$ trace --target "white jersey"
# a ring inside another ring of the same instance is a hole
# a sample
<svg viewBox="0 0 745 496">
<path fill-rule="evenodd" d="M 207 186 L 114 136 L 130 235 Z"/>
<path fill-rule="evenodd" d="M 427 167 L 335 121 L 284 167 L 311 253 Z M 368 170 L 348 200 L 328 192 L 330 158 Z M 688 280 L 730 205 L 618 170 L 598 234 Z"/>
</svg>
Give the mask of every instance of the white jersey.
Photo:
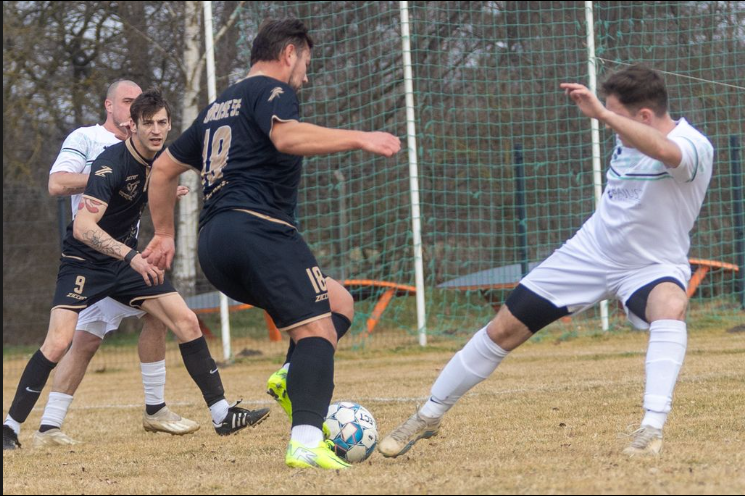
<svg viewBox="0 0 745 496">
<path fill-rule="evenodd" d="M 584 225 L 573 241 L 582 243 L 589 242 L 609 260 L 625 266 L 637 267 L 652 264 L 687 264 L 690 245 L 690 233 L 698 216 L 712 175 L 713 159 L 713 146 L 706 137 L 688 123 L 685 119 L 681 119 L 667 137 L 678 145 L 682 153 L 682 159 L 678 168 L 668 168 L 661 162 L 644 155 L 636 149 L 622 146 L 619 139 L 607 173 L 607 184 L 598 209 Z"/>
<path fill-rule="evenodd" d="M 111 132 L 101 125 L 82 127 L 75 130 L 65 139 L 61 150 L 50 171 L 50 175 L 59 172 L 83 174 L 89 174 L 92 163 L 104 149 L 121 141 Z M 72 218 L 75 218 L 83 193 L 71 196 Z"/>
<path fill-rule="evenodd" d="M 93 162 L 107 147 L 121 142 L 116 136 L 101 125 L 77 128 L 65 139 L 61 150 L 50 171 L 50 175 L 59 172 L 89 174 Z M 133 316 L 140 318 L 144 315 L 143 311 L 123 305 L 110 298 L 106 298 L 80 312 L 76 329 L 85 331 L 95 335 L 102 339 L 106 333 L 118 328 L 123 318 Z M 83 193 L 71 196 L 72 219 L 75 218 Z"/>
</svg>

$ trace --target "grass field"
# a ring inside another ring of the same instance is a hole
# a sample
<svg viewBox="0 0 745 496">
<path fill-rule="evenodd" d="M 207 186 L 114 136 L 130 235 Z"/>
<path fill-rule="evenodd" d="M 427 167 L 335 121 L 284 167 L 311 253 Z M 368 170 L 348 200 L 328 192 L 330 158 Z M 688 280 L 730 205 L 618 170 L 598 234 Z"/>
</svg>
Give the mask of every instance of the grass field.
<svg viewBox="0 0 745 496">
<path fill-rule="evenodd" d="M 380 494 L 594 493 L 599 494 L 745 494 L 745 333 L 727 333 L 727 325 L 703 325 L 691 331 L 688 350 L 665 435 L 665 444 L 661 457 L 650 460 L 627 459 L 621 452 L 640 419 L 647 333 L 627 332 L 574 337 L 557 328 L 513 353 L 490 379 L 477 387 L 450 412 L 437 439 L 422 441 L 405 456 L 392 461 L 377 455 L 346 472 L 293 471 L 283 464 L 289 423 L 280 408 L 272 404 L 272 416 L 258 428 L 220 439 L 210 427 L 208 411 L 182 365 L 168 368 L 167 399 L 174 410 L 201 423 L 203 428 L 193 435 L 181 438 L 145 433 L 140 424 L 142 393 L 138 368 L 107 369 L 87 376 L 78 392 L 65 425 L 65 431 L 85 444 L 67 448 L 33 450 L 29 442 L 41 416 L 40 407 L 33 411 L 21 434 L 22 450 L 3 453 L 3 494 L 125 493 Z M 340 351 L 337 358 L 335 399 L 355 400 L 371 410 L 384 434 L 413 412 L 417 403 L 423 401 L 436 375 L 459 345 L 447 341 L 425 351 L 411 346 L 387 350 Z M 265 378 L 277 368 L 277 359 L 258 357 L 221 369 L 229 398 L 243 397 L 249 405 L 271 405 L 264 391 Z M 17 372 L 5 373 L 3 383 L 3 407 L 7 413 L 19 376 Z M 20 370 L 25 362 L 10 365 L 4 356 L 4 370 Z M 47 388 L 38 406 L 45 404 Z"/>
</svg>

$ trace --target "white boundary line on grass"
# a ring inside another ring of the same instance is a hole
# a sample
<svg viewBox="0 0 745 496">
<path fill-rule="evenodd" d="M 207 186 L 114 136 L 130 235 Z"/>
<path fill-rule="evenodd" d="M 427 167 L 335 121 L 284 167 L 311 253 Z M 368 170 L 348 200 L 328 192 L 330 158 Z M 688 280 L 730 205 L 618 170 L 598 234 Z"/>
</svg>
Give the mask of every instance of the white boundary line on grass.
<svg viewBox="0 0 745 496">
<path fill-rule="evenodd" d="M 520 388 L 495 391 L 474 392 L 468 393 L 464 397 L 482 397 L 499 396 L 507 394 L 534 393 L 544 393 L 566 391 L 581 391 L 603 387 L 615 387 L 642 384 L 642 380 L 637 378 L 617 381 L 599 380 L 577 383 L 558 384 L 553 386 L 530 388 Z M 430 396 L 420 397 L 363 397 L 352 400 L 352 399 L 341 398 L 334 401 L 349 401 L 361 404 L 370 403 L 419 403 L 428 400 Z M 741 379 L 739 374 L 701 374 L 680 377 L 678 383 L 695 383 L 714 378 L 721 379 Z M 92 405 L 88 406 L 72 407 L 69 410 L 98 410 L 121 409 L 142 409 L 143 403 L 131 404 Z M 242 400 L 241 403 L 248 405 L 265 406 L 275 404 L 274 400 Z M 172 406 L 197 406 L 204 404 L 200 402 L 168 402 Z M 39 411 L 44 407 L 37 406 L 32 410 Z"/>
</svg>

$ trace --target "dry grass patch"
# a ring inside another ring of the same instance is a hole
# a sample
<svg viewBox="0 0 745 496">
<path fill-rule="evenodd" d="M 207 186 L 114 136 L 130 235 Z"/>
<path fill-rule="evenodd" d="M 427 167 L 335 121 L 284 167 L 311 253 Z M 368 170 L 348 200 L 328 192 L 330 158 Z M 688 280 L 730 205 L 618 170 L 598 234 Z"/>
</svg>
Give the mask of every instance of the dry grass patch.
<svg viewBox="0 0 745 496">
<path fill-rule="evenodd" d="M 3 492 L 21 494 L 68 493 L 197 493 L 450 494 L 525 493 L 668 494 L 745 493 L 745 368 L 745 335 L 727 334 L 723 328 L 692 332 L 661 458 L 650 460 L 629 460 L 620 453 L 628 441 L 623 435 L 640 421 L 647 334 L 635 333 L 562 340 L 552 338 L 529 344 L 510 356 L 494 376 L 467 395 L 449 414 L 439 437 L 419 443 L 408 455 L 392 461 L 376 454 L 367 462 L 343 473 L 290 470 L 283 463 L 289 424 L 279 407 L 272 406 L 272 418 L 256 429 L 226 439 L 215 435 L 198 391 L 181 366 L 168 368 L 167 399 L 175 411 L 201 422 L 203 428 L 194 435 L 181 438 L 144 433 L 140 423 L 142 396 L 139 372 L 135 367 L 86 376 L 65 425 L 65 431 L 86 443 L 72 448 L 33 450 L 29 440 L 40 419 L 41 409 L 35 410 L 24 427 L 21 450 L 3 454 Z M 337 362 L 335 398 L 356 400 L 371 410 L 384 434 L 412 412 L 453 352 L 449 351 L 420 352 L 413 348 L 390 352 L 341 352 Z M 264 381 L 277 367 L 276 360 L 258 359 L 224 368 L 221 373 L 230 398 L 242 397 L 251 404 L 270 404 L 264 392 Z M 4 375 L 3 402 L 7 413 L 19 374 Z"/>
</svg>

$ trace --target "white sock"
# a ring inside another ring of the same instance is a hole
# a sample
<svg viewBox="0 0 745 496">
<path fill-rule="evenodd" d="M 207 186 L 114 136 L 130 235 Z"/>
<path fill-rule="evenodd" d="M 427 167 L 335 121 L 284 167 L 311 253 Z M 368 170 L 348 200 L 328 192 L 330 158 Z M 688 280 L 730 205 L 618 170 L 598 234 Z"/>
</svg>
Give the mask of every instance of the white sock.
<svg viewBox="0 0 745 496">
<path fill-rule="evenodd" d="M 224 421 L 227 416 L 228 412 L 230 406 L 227 400 L 223 399 L 209 407 L 214 425 L 219 425 Z"/>
<path fill-rule="evenodd" d="M 307 447 L 314 448 L 323 441 L 323 434 L 322 430 L 310 425 L 300 425 L 292 428 L 291 433 L 291 440 L 299 443 Z"/>
<path fill-rule="evenodd" d="M 286 371 L 289 371 L 290 365 L 290 363 L 285 363 L 282 368 L 283 369 Z"/>
<path fill-rule="evenodd" d="M 149 363 L 141 363 L 141 370 L 145 396 L 145 405 L 160 405 L 165 403 L 164 394 L 166 378 L 166 373 L 165 360 Z"/>
<path fill-rule="evenodd" d="M 673 392 L 675 387 L 680 369 L 684 360 L 687 343 L 686 322 L 674 320 L 659 320 L 651 323 L 649 345 L 646 358 L 646 385 L 643 405 L 646 413 L 641 425 L 662 429 L 671 409 Z"/>
<path fill-rule="evenodd" d="M 9 415 L 8 415 L 5 420 L 4 425 L 6 425 L 12 428 L 12 429 L 16 434 L 18 436 L 20 435 L 21 425 Z"/>
<path fill-rule="evenodd" d="M 461 396 L 491 375 L 508 353 L 488 337 L 486 327 L 476 333 L 463 349 L 454 356 L 443 370 L 432 387 L 430 400 L 418 411 L 422 415 L 432 418 L 442 417 L 458 400 Z"/>
<path fill-rule="evenodd" d="M 70 405 L 73 400 L 73 396 L 67 394 L 56 392 L 50 392 L 40 424 L 41 425 L 53 426 L 61 429 L 63 423 Z"/>
</svg>

